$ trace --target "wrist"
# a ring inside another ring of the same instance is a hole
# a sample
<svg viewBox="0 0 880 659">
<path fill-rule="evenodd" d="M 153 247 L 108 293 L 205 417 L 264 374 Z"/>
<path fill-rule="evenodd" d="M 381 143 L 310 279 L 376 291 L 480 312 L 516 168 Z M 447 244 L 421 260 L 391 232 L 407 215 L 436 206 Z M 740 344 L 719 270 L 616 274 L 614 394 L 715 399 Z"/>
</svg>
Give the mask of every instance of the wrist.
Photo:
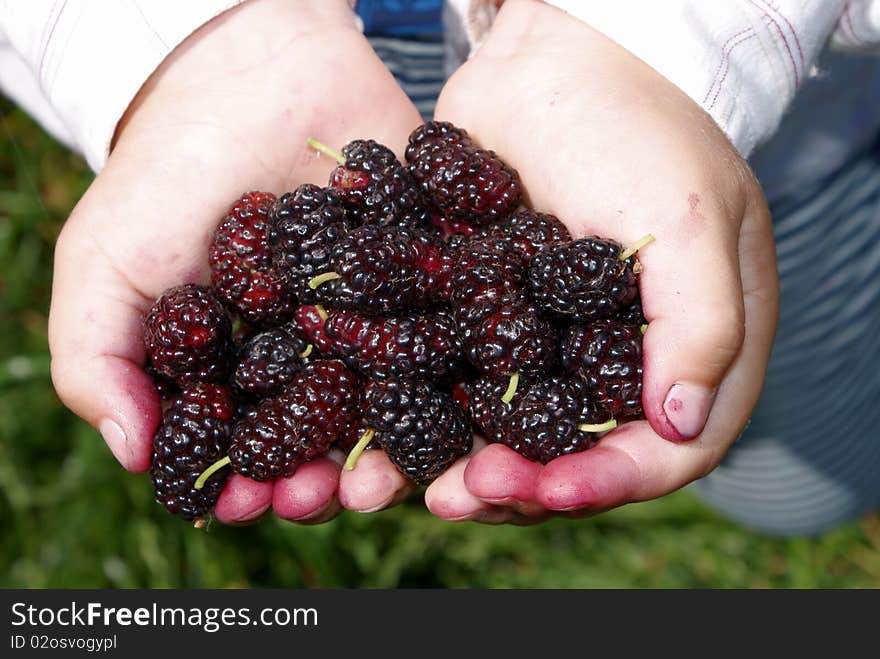
<svg viewBox="0 0 880 659">
<path fill-rule="evenodd" d="M 501 57 L 528 52 L 540 52 L 546 54 L 571 55 L 571 46 L 582 47 L 591 30 L 587 25 L 574 19 L 562 11 L 540 0 L 505 0 L 485 37 L 484 43 L 475 54 L 482 54 Z"/>
</svg>

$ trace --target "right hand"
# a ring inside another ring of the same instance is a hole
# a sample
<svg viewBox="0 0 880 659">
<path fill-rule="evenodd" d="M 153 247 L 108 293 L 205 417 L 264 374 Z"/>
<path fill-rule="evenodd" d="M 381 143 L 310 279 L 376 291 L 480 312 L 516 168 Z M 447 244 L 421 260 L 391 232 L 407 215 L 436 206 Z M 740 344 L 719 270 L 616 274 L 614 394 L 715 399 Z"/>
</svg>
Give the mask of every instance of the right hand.
<svg viewBox="0 0 880 659">
<path fill-rule="evenodd" d="M 305 145 L 309 136 L 339 148 L 351 139 L 371 137 L 386 144 L 402 157 L 408 134 L 422 119 L 355 24 L 354 16 L 345 0 L 316 3 L 303 0 L 251 0 L 207 23 L 175 49 L 143 86 L 118 127 L 117 140 L 107 163 L 76 206 L 57 240 L 49 332 L 53 382 L 60 399 L 74 412 L 101 431 L 111 451 L 125 468 L 138 473 L 149 469 L 152 436 L 161 418 L 159 395 L 142 368 L 145 359 L 141 326 L 143 314 L 167 287 L 190 281 L 206 284 L 209 280 L 207 249 L 213 229 L 240 194 L 254 189 L 281 194 L 305 182 L 327 185 L 334 163 Z M 340 511 L 340 496 L 345 507 L 364 510 L 390 505 L 407 494 L 409 485 L 383 457 L 372 454 L 340 483 L 340 459 L 322 458 L 302 466 L 291 478 L 264 484 L 233 475 L 214 511 L 220 522 L 237 523 L 255 519 L 272 506 L 276 514 L 290 520 L 313 523 L 329 519 Z"/>
</svg>

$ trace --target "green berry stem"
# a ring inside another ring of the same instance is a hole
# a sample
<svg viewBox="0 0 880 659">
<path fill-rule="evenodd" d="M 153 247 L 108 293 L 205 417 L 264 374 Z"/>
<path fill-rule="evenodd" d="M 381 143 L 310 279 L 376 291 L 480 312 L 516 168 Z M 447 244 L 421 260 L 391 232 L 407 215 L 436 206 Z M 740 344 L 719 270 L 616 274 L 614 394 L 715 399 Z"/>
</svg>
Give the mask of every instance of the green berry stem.
<svg viewBox="0 0 880 659">
<path fill-rule="evenodd" d="M 375 434 L 374 429 L 366 429 L 359 440 L 349 453 L 344 464 L 344 468 L 348 471 L 354 470 L 357 460 L 372 440 Z"/>
<path fill-rule="evenodd" d="M 519 382 L 519 372 L 514 372 L 510 377 L 509 383 L 507 389 L 500 399 L 504 404 L 509 404 L 512 400 L 517 390 Z"/>
<path fill-rule="evenodd" d="M 333 271 L 323 273 L 311 279 L 308 283 L 309 287 L 316 290 L 319 286 L 328 281 L 339 279 L 343 276 Z"/>
<path fill-rule="evenodd" d="M 334 150 L 313 138 L 307 138 L 307 144 L 322 153 L 336 160 L 340 164 L 344 165 L 347 159 L 340 153 Z"/>
<path fill-rule="evenodd" d="M 211 465 L 199 476 L 194 485 L 194 489 L 198 490 L 202 489 L 210 476 L 219 470 L 231 463 L 231 459 L 229 456 L 225 456 Z"/>
<path fill-rule="evenodd" d="M 640 249 L 655 240 L 655 237 L 649 233 L 638 240 L 620 253 L 618 258 L 623 261 L 628 259 Z"/>
<path fill-rule="evenodd" d="M 309 343 L 303 352 L 299 353 L 299 357 L 303 359 L 307 359 L 311 354 L 314 348 L 313 344 Z"/>
<path fill-rule="evenodd" d="M 315 308 L 320 318 L 324 321 L 328 320 L 329 315 L 325 308 L 321 305 L 315 305 Z"/>
<path fill-rule="evenodd" d="M 582 424 L 578 426 L 578 430 L 585 432 L 590 432 L 595 433 L 608 431 L 617 427 L 617 421 L 613 419 L 609 421 L 601 424 Z"/>
<path fill-rule="evenodd" d="M 640 327 L 640 332 L 643 336 L 647 331 L 648 327 L 648 324 L 642 324 Z"/>
</svg>

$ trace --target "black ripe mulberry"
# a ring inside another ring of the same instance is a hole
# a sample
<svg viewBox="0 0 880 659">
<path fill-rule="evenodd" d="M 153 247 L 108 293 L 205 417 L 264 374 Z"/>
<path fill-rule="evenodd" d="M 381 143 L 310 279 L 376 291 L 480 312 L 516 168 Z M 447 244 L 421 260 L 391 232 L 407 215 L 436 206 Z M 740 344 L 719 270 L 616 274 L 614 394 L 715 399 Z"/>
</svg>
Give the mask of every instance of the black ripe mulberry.
<svg viewBox="0 0 880 659">
<path fill-rule="evenodd" d="M 634 256 L 622 261 L 619 257 L 622 247 L 614 241 L 594 236 L 566 242 L 550 244 L 539 250 L 530 261 L 528 273 L 528 282 L 530 293 L 542 311 L 560 318 L 582 322 L 612 317 L 635 300 L 639 293 Z"/>
<path fill-rule="evenodd" d="M 473 438 L 465 411 L 451 395 L 424 381 L 408 379 L 393 379 L 371 382 L 366 388 L 364 423 L 374 431 L 382 448 L 400 471 L 418 485 L 429 484 L 455 461 L 469 452 L 472 448 Z"/>
<path fill-rule="evenodd" d="M 594 445 L 597 439 L 596 432 L 581 429 L 582 425 L 599 426 L 612 421 L 611 415 L 594 401 L 585 381 L 578 377 L 555 376 L 534 383 L 520 400 L 515 411 L 504 419 L 501 441 L 528 459 L 544 464 L 558 457 L 585 450 Z"/>
<path fill-rule="evenodd" d="M 269 234 L 269 241 L 273 254 L 273 263 L 300 304 L 315 304 L 317 299 L 308 283 L 314 276 L 327 270 L 332 246 L 351 228 L 342 202 L 337 191 L 331 188 L 324 188 L 311 184 L 302 184 L 294 191 L 285 194 L 274 203 L 270 211 L 271 228 Z"/>
<path fill-rule="evenodd" d="M 408 168 L 401 164 L 390 149 L 374 140 L 353 140 L 343 147 L 342 152 L 345 162 L 337 166 L 331 175 L 329 185 L 338 192 L 348 215 L 356 225 L 369 224 L 404 226 L 426 230 L 432 227 L 430 214 L 422 200 L 421 190 Z"/>
<path fill-rule="evenodd" d="M 587 383 L 592 396 L 615 418 L 637 418 L 642 416 L 642 334 L 639 326 L 613 320 L 602 320 L 587 324 L 574 324 L 565 330 L 562 337 L 561 354 L 563 366 L 568 373 L 580 373 Z"/>
<path fill-rule="evenodd" d="M 238 392 L 257 398 L 264 398 L 280 393 L 285 386 L 291 382 L 308 357 L 306 352 L 308 344 L 302 339 L 295 335 L 290 324 L 280 327 L 262 331 L 250 336 L 239 350 L 232 379 L 233 388 Z"/>
<path fill-rule="evenodd" d="M 186 384 L 179 395 L 173 399 L 163 414 L 163 419 L 153 438 L 150 474 L 156 500 L 163 505 L 168 512 L 189 520 L 205 515 L 213 509 L 229 473 L 229 468 L 219 470 L 209 476 L 202 488 L 196 490 L 195 485 L 200 475 L 217 461 L 225 456 L 229 446 L 236 410 L 235 405 L 226 388 L 221 385 L 202 383 Z"/>
</svg>

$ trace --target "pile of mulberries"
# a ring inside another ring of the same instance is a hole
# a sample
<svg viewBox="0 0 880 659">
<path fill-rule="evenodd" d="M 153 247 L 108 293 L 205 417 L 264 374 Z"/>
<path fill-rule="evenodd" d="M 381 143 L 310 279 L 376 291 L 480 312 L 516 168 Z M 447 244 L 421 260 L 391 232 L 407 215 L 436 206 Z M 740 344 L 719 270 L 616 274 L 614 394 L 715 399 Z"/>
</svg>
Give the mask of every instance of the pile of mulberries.
<svg viewBox="0 0 880 659">
<path fill-rule="evenodd" d="M 364 449 L 382 450 L 406 478 L 426 486 L 472 449 L 475 432 L 540 463 L 592 447 L 615 425 L 644 417 L 642 406 L 642 338 L 646 325 L 639 294 L 637 249 L 651 241 L 650 235 L 628 248 L 605 236 L 572 237 L 561 218 L 526 207 L 518 172 L 456 125 L 431 121 L 412 131 L 403 163 L 386 146 L 369 139 L 354 140 L 336 151 L 311 139 L 308 145 L 335 159 L 325 187 L 307 183 L 287 192 L 248 191 L 233 200 L 209 242 L 210 283 L 185 282 L 162 293 L 143 319 L 146 368 L 163 400 L 164 416 L 153 440 L 152 481 L 156 499 L 170 513 L 198 522 L 211 513 L 227 477 L 233 473 L 262 482 L 290 476 L 304 463 L 338 448 L 348 456 L 345 467 L 352 469 Z"/>
</svg>

